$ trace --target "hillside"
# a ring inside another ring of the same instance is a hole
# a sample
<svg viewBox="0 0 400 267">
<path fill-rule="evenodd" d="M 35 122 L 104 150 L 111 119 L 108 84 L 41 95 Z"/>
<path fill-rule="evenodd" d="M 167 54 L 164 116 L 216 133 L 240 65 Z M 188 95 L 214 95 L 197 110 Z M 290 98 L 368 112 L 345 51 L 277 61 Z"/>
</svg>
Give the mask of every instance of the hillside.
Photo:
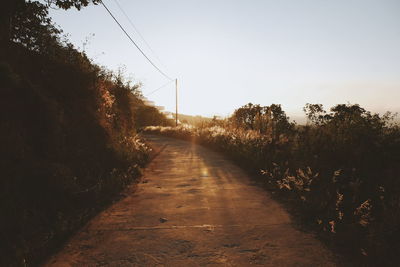
<svg viewBox="0 0 400 267">
<path fill-rule="evenodd" d="M 18 1 L 13 14 L 10 34 L 1 33 L 0 76 L 0 144 L 1 150 L 0 209 L 2 216 L 0 224 L 0 266 L 35 265 L 102 207 L 116 197 L 119 192 L 138 177 L 148 158 L 149 148 L 137 137 L 136 129 L 148 125 L 169 125 L 168 119 L 155 108 L 146 106 L 140 98 L 140 89 L 138 85 L 128 85 L 121 74 L 116 74 L 94 64 L 86 55 L 60 36 L 61 31 L 55 27 L 47 16 L 47 7 L 37 2 Z"/>
</svg>

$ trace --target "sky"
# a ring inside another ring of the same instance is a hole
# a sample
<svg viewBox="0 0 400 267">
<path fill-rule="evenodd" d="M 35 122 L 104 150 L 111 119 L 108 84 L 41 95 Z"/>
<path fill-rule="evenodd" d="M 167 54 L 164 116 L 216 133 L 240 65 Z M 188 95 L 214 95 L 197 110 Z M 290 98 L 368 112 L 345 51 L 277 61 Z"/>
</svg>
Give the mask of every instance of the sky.
<svg viewBox="0 0 400 267">
<path fill-rule="evenodd" d="M 159 68 L 169 76 L 178 79 L 179 91 L 179 112 L 184 114 L 210 116 L 228 116 L 237 108 L 250 102 L 263 105 L 282 104 L 283 108 L 293 119 L 303 114 L 302 109 L 306 103 L 321 103 L 328 109 L 338 103 L 357 103 L 371 112 L 400 111 L 400 1 L 395 0 L 214 0 L 103 0 L 135 41 Z M 136 49 L 101 5 L 91 5 L 79 11 L 50 10 L 50 17 L 63 29 L 72 43 L 88 54 L 95 62 L 112 70 L 124 69 L 128 79 L 142 83 L 142 93 L 160 106 L 170 111 L 175 111 L 175 88 L 173 82 L 153 94 L 148 94 L 168 82 Z M 120 5 L 138 30 L 139 35 L 119 9 L 115 1 Z M 140 38 L 140 33 L 151 48 Z"/>
</svg>

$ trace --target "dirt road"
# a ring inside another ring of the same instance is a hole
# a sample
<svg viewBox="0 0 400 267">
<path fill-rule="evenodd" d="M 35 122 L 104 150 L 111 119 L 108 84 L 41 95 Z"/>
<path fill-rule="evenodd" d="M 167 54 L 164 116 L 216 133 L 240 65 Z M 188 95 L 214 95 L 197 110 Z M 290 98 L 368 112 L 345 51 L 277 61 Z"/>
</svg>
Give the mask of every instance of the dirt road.
<svg viewBox="0 0 400 267">
<path fill-rule="evenodd" d="M 222 156 L 205 148 L 182 141 L 161 137 L 149 136 L 148 140 L 155 147 L 163 149 L 147 168 L 142 182 L 136 190 L 132 188 L 126 192 L 127 196 L 97 216 L 65 246 L 63 250 L 48 261 L 46 266 L 239 266 L 335 266 L 332 255 L 312 235 L 301 232 L 294 228 L 287 212 L 262 189 L 253 183 L 245 173 Z"/>
</svg>

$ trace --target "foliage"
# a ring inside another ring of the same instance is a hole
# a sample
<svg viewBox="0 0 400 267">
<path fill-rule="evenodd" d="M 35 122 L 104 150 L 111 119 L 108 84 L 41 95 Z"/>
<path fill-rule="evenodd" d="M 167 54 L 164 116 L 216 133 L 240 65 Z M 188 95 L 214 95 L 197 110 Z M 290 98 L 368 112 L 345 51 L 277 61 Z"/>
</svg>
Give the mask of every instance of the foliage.
<svg viewBox="0 0 400 267">
<path fill-rule="evenodd" d="M 105 71 L 93 65 L 80 53 L 70 46 L 60 49 L 57 60 L 27 49 L 19 45 L 14 45 L 12 54 L 0 64 L 0 112 L 1 116 L 0 135 L 2 177 L 0 190 L 1 200 L 0 208 L 3 218 L 0 224 L 1 246 L 0 265 L 6 266 L 12 263 L 16 265 L 31 264 L 46 255 L 49 249 L 54 247 L 92 214 L 94 209 L 105 203 L 136 177 L 147 160 L 149 150 L 136 135 L 136 110 L 145 106 L 132 92 L 132 88 L 116 83 L 114 78 Z M 149 125 L 154 122 L 144 120 Z"/>
<path fill-rule="evenodd" d="M 186 124 L 196 126 L 200 126 L 209 125 L 215 123 L 218 119 L 215 115 L 213 119 L 210 118 L 197 115 L 195 116 L 187 115 L 183 114 L 179 114 L 178 117 L 179 121 L 183 124 Z"/>
<path fill-rule="evenodd" d="M 46 47 L 45 43 L 53 42 L 59 32 L 59 30 L 52 24 L 51 20 L 48 16 L 48 8 L 54 6 L 64 9 L 68 9 L 73 7 L 79 10 L 91 3 L 96 4 L 100 3 L 100 0 L 24 0 L 3 0 L 0 11 L 0 56 L 4 54 L 5 50 L 9 48 L 9 43 L 17 41 L 25 45 L 29 48 L 37 49 Z"/>
<path fill-rule="evenodd" d="M 50 44 L 56 42 L 57 36 L 61 31 L 54 26 L 48 16 L 48 11 L 46 6 L 38 2 L 31 2 L 30 1 L 19 4 L 17 10 L 12 18 L 11 33 L 11 41 L 20 43 L 27 47 L 28 49 L 38 51 L 45 51 Z"/>
<path fill-rule="evenodd" d="M 107 203 L 139 175 L 148 158 L 149 149 L 136 134 L 138 129 L 144 125 L 165 125 L 166 118 L 158 110 L 146 107 L 140 96 L 140 84 L 130 85 L 122 77 L 92 63 L 83 52 L 79 51 L 71 44 L 60 38 L 61 31 L 54 27 L 47 15 L 47 6 L 35 1 L 13 1 L 10 37 L 6 49 L 1 49 L 0 66 L 0 163 L 2 174 L 0 181 L 0 209 L 2 216 L 0 223 L 0 266 L 28 266 L 35 265 L 79 227 L 103 205 Z M 88 1 L 56 1 L 62 7 L 86 5 Z M 3 30 L 0 34 L 4 42 Z"/>
<path fill-rule="evenodd" d="M 48 6 L 55 5 L 63 9 L 68 9 L 73 7 L 79 10 L 83 7 L 85 7 L 89 5 L 90 3 L 97 4 L 101 2 L 101 0 L 45 0 L 48 4 Z"/>
<path fill-rule="evenodd" d="M 242 129 L 251 130 L 255 130 L 263 134 L 271 135 L 271 138 L 276 139 L 279 137 L 279 134 L 289 134 L 293 129 L 294 125 L 290 123 L 288 118 L 285 113 L 282 109 L 280 105 L 273 104 L 268 106 L 253 105 L 251 102 L 246 105 L 241 107 L 234 112 L 230 119 L 234 126 Z"/>
<path fill-rule="evenodd" d="M 288 134 L 285 129 L 278 132 L 279 139 L 272 139 L 267 130 L 263 132 L 252 130 L 245 124 L 240 128 L 231 126 L 200 128 L 188 128 L 148 127 L 145 131 L 194 141 L 225 153 L 244 167 L 251 171 L 260 171 L 270 189 L 274 191 L 293 206 L 303 223 L 319 233 L 322 238 L 340 252 L 350 256 L 356 265 L 395 266 L 398 262 L 400 235 L 400 182 L 398 175 L 400 171 L 400 128 L 392 123 L 394 116 L 388 112 L 382 116 L 370 113 L 358 105 L 337 105 L 327 113 L 321 105 L 306 104 L 305 111 L 309 119 L 308 125 L 297 125 Z M 246 110 L 255 106 L 245 105 Z"/>
<path fill-rule="evenodd" d="M 144 105 L 138 105 L 138 106 L 135 113 L 135 121 L 138 128 L 142 128 L 148 126 L 154 125 L 169 126 L 174 125 L 174 121 L 170 119 L 166 118 L 166 116 L 160 112 L 157 108 L 152 106 L 148 106 L 143 104 Z"/>
</svg>

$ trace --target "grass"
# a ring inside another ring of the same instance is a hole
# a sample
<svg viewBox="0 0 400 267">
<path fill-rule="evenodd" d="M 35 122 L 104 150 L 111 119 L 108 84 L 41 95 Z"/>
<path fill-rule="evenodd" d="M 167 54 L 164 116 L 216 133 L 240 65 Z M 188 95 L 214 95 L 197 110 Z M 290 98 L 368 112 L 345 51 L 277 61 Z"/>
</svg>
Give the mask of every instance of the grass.
<svg viewBox="0 0 400 267">
<path fill-rule="evenodd" d="M 393 116 L 386 114 L 382 116 L 370 113 L 357 105 L 339 105 L 331 109 L 331 113 L 326 113 L 320 105 L 315 105 L 313 112 L 307 111 L 311 122 L 307 125 L 294 125 L 279 132 L 254 130 L 232 123 L 232 119 L 205 127 L 146 127 L 145 132 L 173 137 L 195 142 L 219 151 L 225 154 L 249 171 L 261 174 L 266 185 L 291 203 L 301 221 L 320 236 L 328 245 L 349 258 L 357 265 L 384 266 L 397 266 L 399 261 L 397 256 L 400 251 L 400 182 L 398 174 L 400 170 L 400 131 L 397 125 L 391 123 Z"/>
</svg>

